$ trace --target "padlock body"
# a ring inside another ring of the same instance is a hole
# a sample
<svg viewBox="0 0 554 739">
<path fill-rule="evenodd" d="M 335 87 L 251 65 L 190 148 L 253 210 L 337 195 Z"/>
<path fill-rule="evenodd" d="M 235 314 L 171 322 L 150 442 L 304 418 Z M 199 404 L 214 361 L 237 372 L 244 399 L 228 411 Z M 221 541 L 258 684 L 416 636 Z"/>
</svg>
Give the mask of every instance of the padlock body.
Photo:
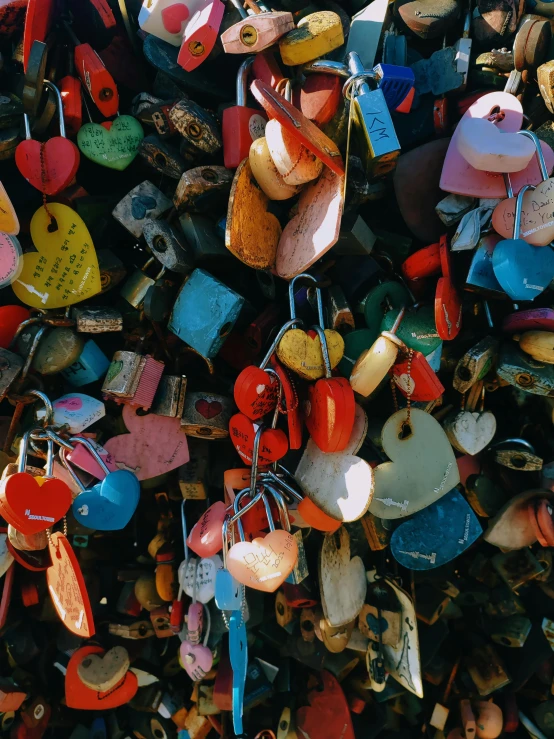
<svg viewBox="0 0 554 739">
<path fill-rule="evenodd" d="M 96 381 L 102 378 L 106 372 L 110 364 L 109 360 L 93 340 L 89 339 L 85 344 L 81 353 L 76 361 L 69 367 L 62 372 L 62 376 L 75 387 L 80 387 Z"/>
<path fill-rule="evenodd" d="M 113 78 L 106 68 L 98 55 L 89 44 L 81 44 L 75 47 L 75 67 L 83 84 L 88 91 L 94 102 L 104 116 L 109 118 L 117 114 L 119 106 L 119 97 L 117 87 Z"/>
<path fill-rule="evenodd" d="M 241 106 L 234 106 L 224 110 L 222 124 L 224 159 L 224 163 L 227 168 L 234 169 L 248 156 L 252 142 L 264 135 L 267 118 L 260 110 Z"/>
</svg>

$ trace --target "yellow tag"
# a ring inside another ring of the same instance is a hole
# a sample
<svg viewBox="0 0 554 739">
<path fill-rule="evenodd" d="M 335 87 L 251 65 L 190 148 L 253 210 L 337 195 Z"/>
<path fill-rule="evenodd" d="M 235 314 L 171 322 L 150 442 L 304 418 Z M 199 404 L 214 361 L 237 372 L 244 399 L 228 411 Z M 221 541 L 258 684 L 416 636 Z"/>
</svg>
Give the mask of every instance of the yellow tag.
<svg viewBox="0 0 554 739">
<path fill-rule="evenodd" d="M 49 232 L 48 227 L 52 227 L 50 219 L 44 205 L 35 213 L 31 221 L 30 228 L 31 236 L 37 252 L 23 254 L 23 268 L 19 277 L 12 286 L 17 297 L 31 307 L 48 309 L 68 306 L 86 299 L 100 292 L 101 286 L 97 257 L 88 229 L 77 213 L 67 206 L 57 203 L 49 203 L 48 209 L 54 217 L 56 229 Z"/>
<path fill-rule="evenodd" d="M 2 183 L 0 181 L 0 231 L 12 235 L 16 235 L 19 233 L 20 227 L 18 219 L 15 210 L 5 189 Z"/>
</svg>

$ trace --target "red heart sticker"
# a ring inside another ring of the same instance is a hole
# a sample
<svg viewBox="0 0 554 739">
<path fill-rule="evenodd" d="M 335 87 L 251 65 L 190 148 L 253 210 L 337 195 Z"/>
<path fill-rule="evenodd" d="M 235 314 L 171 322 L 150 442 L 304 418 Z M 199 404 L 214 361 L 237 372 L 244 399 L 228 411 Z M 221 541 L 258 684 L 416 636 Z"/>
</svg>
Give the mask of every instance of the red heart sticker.
<svg viewBox="0 0 554 739">
<path fill-rule="evenodd" d="M 252 422 L 243 413 L 238 413 L 231 418 L 229 424 L 230 435 L 236 450 L 246 464 L 252 465 L 252 460 L 254 441 L 257 429 Z M 259 452 L 258 461 L 260 465 L 266 466 L 282 458 L 288 452 L 288 440 L 284 432 L 279 429 L 265 429 L 262 434 L 259 445 Z"/>
<path fill-rule="evenodd" d="M 71 506 L 72 496 L 70 489 L 66 483 L 55 478 L 47 479 L 41 478 L 39 483 L 29 472 L 19 472 L 8 477 L 0 489 L 0 510 L 4 518 L 24 535 L 29 535 L 41 532 L 51 527 L 65 515 Z"/>
<path fill-rule="evenodd" d="M 85 658 L 92 654 L 104 655 L 106 651 L 97 646 L 88 645 L 77 649 L 70 658 L 67 668 L 65 679 L 65 696 L 67 707 L 83 710 L 109 710 L 127 703 L 134 697 L 138 689 L 138 681 L 136 675 L 129 669 L 123 678 L 116 686 L 105 692 L 100 692 L 87 687 L 80 679 L 78 675 L 78 668 Z"/>
<path fill-rule="evenodd" d="M 210 419 L 215 417 L 221 413 L 223 409 L 222 404 L 218 401 L 212 401 L 210 402 L 204 399 L 196 401 L 195 406 L 196 410 L 205 418 L 209 420 Z"/>
<path fill-rule="evenodd" d="M 49 139 L 45 144 L 31 139 L 20 142 L 16 150 L 15 157 L 16 165 L 23 176 L 35 188 L 47 195 L 55 195 L 67 187 L 73 180 L 79 167 L 80 159 L 80 153 L 76 145 L 71 141 L 60 136 Z"/>
<path fill-rule="evenodd" d="M 67 538 L 59 531 L 50 536 L 49 547 L 52 564 L 47 570 L 46 575 L 47 583 L 53 604 L 61 620 L 68 630 L 83 638 L 89 638 L 94 635 L 95 630 L 89 598 L 83 576 L 75 554 Z"/>
<path fill-rule="evenodd" d="M 187 20 L 190 14 L 187 6 L 183 3 L 176 3 L 162 10 L 161 15 L 163 26 L 168 33 L 175 34 L 181 33 L 183 22 Z"/>
<path fill-rule="evenodd" d="M 238 376 L 234 386 L 234 399 L 239 410 L 251 420 L 259 419 L 274 409 L 277 403 L 279 384 L 263 370 L 254 366 L 248 366 Z"/>
</svg>

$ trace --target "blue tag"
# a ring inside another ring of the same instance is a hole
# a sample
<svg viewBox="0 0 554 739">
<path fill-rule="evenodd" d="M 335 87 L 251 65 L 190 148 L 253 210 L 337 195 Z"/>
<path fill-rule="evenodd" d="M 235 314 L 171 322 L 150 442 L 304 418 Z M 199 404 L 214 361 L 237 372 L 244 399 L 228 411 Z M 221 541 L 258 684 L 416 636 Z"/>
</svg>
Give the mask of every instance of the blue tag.
<svg viewBox="0 0 554 739">
<path fill-rule="evenodd" d="M 248 651 L 247 646 L 246 628 L 243 617 L 240 611 L 233 611 L 229 619 L 229 650 L 230 660 L 233 671 L 233 684 L 232 693 L 233 715 L 233 726 L 235 734 L 239 735 L 243 733 L 243 726 L 242 719 L 243 713 L 244 693 L 247 670 Z"/>
</svg>

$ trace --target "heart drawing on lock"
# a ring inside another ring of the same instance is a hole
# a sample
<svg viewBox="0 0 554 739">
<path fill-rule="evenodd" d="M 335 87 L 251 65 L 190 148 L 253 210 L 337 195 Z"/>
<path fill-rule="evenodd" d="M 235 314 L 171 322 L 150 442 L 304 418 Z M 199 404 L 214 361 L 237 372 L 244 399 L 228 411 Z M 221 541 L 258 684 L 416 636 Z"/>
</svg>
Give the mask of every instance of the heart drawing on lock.
<svg viewBox="0 0 554 739">
<path fill-rule="evenodd" d="M 81 398 L 76 396 L 72 396 L 70 397 L 62 398 L 54 403 L 54 408 L 64 408 L 70 411 L 77 411 L 81 409 L 83 405 Z"/>
<path fill-rule="evenodd" d="M 81 661 L 77 668 L 77 672 L 80 680 L 88 687 L 93 690 L 100 692 L 108 692 L 122 681 L 130 666 L 129 654 L 125 648 L 121 646 L 117 646 L 102 654 L 91 654 Z"/>
<path fill-rule="evenodd" d="M 440 182 L 440 189 L 457 194 L 488 198 L 505 198 L 506 190 L 503 178 L 498 174 L 475 169 L 467 162 L 459 151 L 457 142 L 459 135 L 459 123 L 450 141 L 443 167 Z M 495 112 L 499 112 L 503 117 L 494 124 L 501 132 L 514 133 L 520 130 L 523 122 L 523 109 L 516 97 L 508 93 L 494 92 L 482 96 L 468 108 L 462 120 L 476 118 L 485 119 Z M 511 176 L 511 181 L 514 192 L 518 192 L 526 184 L 536 185 L 543 181 L 536 157 L 532 157 L 526 168 L 519 172 L 514 172 Z M 554 166 L 554 153 L 548 144 L 541 142 L 549 174 Z"/>
<path fill-rule="evenodd" d="M 55 220 L 53 224 L 43 205 L 32 217 L 30 227 L 31 237 L 36 250 L 23 255 L 23 266 L 20 274 L 12 285 L 15 294 L 24 303 L 34 308 L 45 309 L 65 307 L 93 296 L 100 292 L 101 286 L 97 257 L 90 234 L 83 220 L 69 207 L 59 203 L 48 203 L 48 210 Z M 52 230 L 48 229 L 57 226 Z"/>
<path fill-rule="evenodd" d="M 218 553 L 222 548 L 222 527 L 227 511 L 227 507 L 225 503 L 221 501 L 217 501 L 208 508 L 193 527 L 187 539 L 187 543 L 190 549 L 201 557 L 210 557 Z"/>
<path fill-rule="evenodd" d="M 193 681 L 200 681 L 210 670 L 213 663 L 213 655 L 211 651 L 208 647 L 201 644 L 192 645 L 190 641 L 186 640 L 181 643 L 180 650 L 180 658 L 186 672 Z"/>
<path fill-rule="evenodd" d="M 226 560 L 228 569 L 233 577 L 239 582 L 255 589 L 270 593 L 275 592 L 283 583 L 294 568 L 298 555 L 298 548 L 296 540 L 289 532 L 282 530 L 276 530 L 268 534 L 263 538 L 258 538 L 250 542 L 239 542 L 233 545 L 229 551 Z"/>
<path fill-rule="evenodd" d="M 351 436 L 344 450 L 336 453 L 323 453 L 312 439 L 308 440 L 304 453 L 295 472 L 295 477 L 307 497 L 322 511 L 336 521 L 351 522 L 359 519 L 368 511 L 374 492 L 374 472 L 368 463 L 355 455 L 362 444 L 367 431 L 367 416 L 360 406 L 356 404 L 354 423 Z"/>
<path fill-rule="evenodd" d="M 320 340 L 316 332 L 312 331 L 307 332 L 300 329 L 291 329 L 285 333 L 277 348 L 277 355 L 280 361 L 295 372 L 301 377 L 308 380 L 316 380 L 322 378 L 325 374 L 325 369 Z M 341 360 L 344 353 L 344 340 L 338 332 L 326 329 L 325 334 L 327 342 L 331 369 L 335 368 Z"/>
<path fill-rule="evenodd" d="M 487 447 L 492 440 L 496 432 L 496 418 L 492 412 L 476 412 L 462 411 L 457 413 L 453 417 L 445 419 L 444 428 L 450 442 L 454 448 L 463 453 L 474 456 Z"/>
<path fill-rule="evenodd" d="M 201 415 L 208 420 L 216 417 L 222 412 L 223 408 L 222 404 L 218 401 L 209 401 L 203 398 L 195 402 L 195 408 L 198 412 Z"/>
<path fill-rule="evenodd" d="M 321 602 L 324 615 L 330 625 L 336 627 L 345 625 L 356 619 L 364 604 L 367 588 L 365 566 L 360 556 L 350 557 L 350 538 L 344 525 L 337 532 L 326 534 L 321 549 L 319 559 L 319 575 L 321 595 Z"/>
<path fill-rule="evenodd" d="M 181 33 L 182 29 L 182 24 L 189 18 L 190 12 L 186 4 L 181 2 L 177 2 L 172 5 L 163 9 L 161 13 L 162 22 L 165 29 L 168 33 L 175 34 Z"/>
<path fill-rule="evenodd" d="M 187 439 L 181 428 L 181 419 L 161 416 L 151 413 L 141 416 L 137 415 L 137 410 L 125 404 L 122 417 L 128 432 L 111 438 L 103 445 L 106 452 L 111 455 L 118 469 L 133 472 L 140 481 L 152 478 L 175 469 L 188 462 L 190 458 Z"/>
<path fill-rule="evenodd" d="M 80 680 L 78 670 L 83 661 L 93 655 L 104 655 L 105 651 L 99 646 L 89 645 L 78 648 L 71 656 L 68 664 L 65 679 L 65 695 L 66 703 L 69 708 L 84 710 L 109 710 L 128 703 L 135 695 L 138 689 L 138 681 L 134 672 L 128 670 L 120 682 L 109 690 L 102 692 L 89 688 Z"/>
<path fill-rule="evenodd" d="M 535 246 L 547 246 L 554 238 L 554 180 L 551 178 L 539 184 L 534 190 L 529 190 L 523 195 L 522 214 L 520 233 L 514 236 L 514 224 L 516 197 L 503 199 L 494 209 L 492 217 L 492 224 L 496 232 L 505 239 L 520 238 Z"/>
<path fill-rule="evenodd" d="M 411 408 L 409 424 L 407 408 L 400 410 L 393 414 L 382 427 L 382 445 L 385 453 L 391 461 L 382 463 L 375 468 L 375 491 L 369 509 L 372 514 L 384 519 L 395 519 L 408 516 L 432 504 L 458 484 L 459 480 L 459 473 L 452 447 L 442 427 L 432 416 L 422 410 Z"/>
<path fill-rule="evenodd" d="M 78 523 L 89 528 L 104 531 L 111 531 L 123 529 L 130 521 L 137 507 L 140 496 L 140 484 L 137 478 L 132 472 L 125 470 L 118 470 L 108 474 L 105 478 L 90 489 L 79 494 L 74 500 L 72 506 L 73 514 Z"/>
<path fill-rule="evenodd" d="M 234 387 L 234 398 L 239 411 L 252 420 L 255 420 L 262 417 L 275 408 L 278 396 L 279 384 L 274 378 L 258 367 L 251 366 L 244 369 L 237 378 Z"/>
<path fill-rule="evenodd" d="M 79 150 L 72 141 L 59 135 L 43 143 L 30 139 L 20 142 L 15 153 L 16 164 L 23 177 L 35 188 L 46 195 L 54 195 L 62 191 L 73 181 L 79 167 L 80 159 Z"/>
<path fill-rule="evenodd" d="M 229 424 L 229 433 L 234 446 L 243 461 L 248 465 L 252 465 L 253 450 L 257 427 L 241 412 L 231 417 Z M 268 465 L 281 459 L 288 452 L 288 440 L 286 434 L 280 429 L 265 429 L 262 433 L 260 438 L 258 460 L 260 465 Z"/>
<path fill-rule="evenodd" d="M 401 523 L 392 534 L 390 546 L 393 556 L 403 566 L 413 570 L 427 570 L 442 566 L 464 552 L 478 539 L 482 532 L 482 528 L 472 508 L 457 489 L 453 489 L 439 500 L 417 513 L 407 521 Z"/>
<path fill-rule="evenodd" d="M 80 151 L 90 160 L 105 167 L 121 171 L 127 168 L 138 154 L 139 146 L 144 137 L 144 133 L 140 122 L 131 116 L 127 115 L 117 116 L 108 130 L 102 125 L 95 123 L 86 123 L 80 129 L 77 135 L 77 141 Z"/>
<path fill-rule="evenodd" d="M 31 475 L 26 472 L 21 472 L 10 476 L 1 483 L 0 490 L 1 515 L 24 535 L 30 535 L 38 533 L 51 527 L 65 515 L 71 505 L 72 496 L 71 491 L 66 483 L 55 478 L 46 479 L 41 483 Z"/>
<path fill-rule="evenodd" d="M 134 219 L 139 220 L 144 219 L 149 211 L 155 209 L 157 204 L 156 199 L 151 196 L 143 195 L 139 195 L 137 196 L 133 196 L 131 200 L 131 213 Z"/>
</svg>

